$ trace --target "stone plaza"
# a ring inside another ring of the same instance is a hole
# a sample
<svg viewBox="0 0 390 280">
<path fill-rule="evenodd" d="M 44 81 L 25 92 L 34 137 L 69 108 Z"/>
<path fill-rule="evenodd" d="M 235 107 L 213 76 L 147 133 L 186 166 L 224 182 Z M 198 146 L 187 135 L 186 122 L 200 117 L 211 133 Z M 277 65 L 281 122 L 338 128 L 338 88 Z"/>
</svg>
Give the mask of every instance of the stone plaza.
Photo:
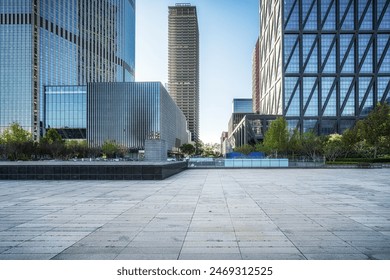
<svg viewBox="0 0 390 280">
<path fill-rule="evenodd" d="M 6 260 L 21 259 L 93 260 L 160 259 L 230 259 L 234 260 L 265 259 L 277 260 L 334 259 L 342 260 L 390 259 L 390 169 L 215 169 L 188 170 L 161 181 L 0 181 L 0 259 Z"/>
</svg>

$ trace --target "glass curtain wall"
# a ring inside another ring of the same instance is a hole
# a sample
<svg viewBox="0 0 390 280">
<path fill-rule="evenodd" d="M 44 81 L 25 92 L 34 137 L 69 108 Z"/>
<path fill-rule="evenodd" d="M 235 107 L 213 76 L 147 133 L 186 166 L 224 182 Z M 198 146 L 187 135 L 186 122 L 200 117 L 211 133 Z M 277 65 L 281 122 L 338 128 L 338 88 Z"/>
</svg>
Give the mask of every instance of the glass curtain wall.
<svg viewBox="0 0 390 280">
<path fill-rule="evenodd" d="M 0 130 L 5 128 L 12 122 L 18 122 L 26 129 L 32 132 L 36 140 L 43 133 L 44 95 L 44 87 L 58 85 L 84 85 L 88 82 L 134 81 L 135 53 L 135 0 L 104 0 L 100 1 L 78 0 L 61 1 L 57 0 L 0 0 L 0 35 L 1 41 L 0 52 L 1 58 L 0 71 L 1 75 L 0 92 Z"/>
<path fill-rule="evenodd" d="M 377 102 L 384 102 L 389 100 L 390 60 L 390 13 L 389 0 L 293 0 L 283 2 L 283 32 L 284 98 L 283 113 L 289 121 L 303 131 L 313 130 L 321 134 L 341 132 L 371 111 Z"/>
</svg>

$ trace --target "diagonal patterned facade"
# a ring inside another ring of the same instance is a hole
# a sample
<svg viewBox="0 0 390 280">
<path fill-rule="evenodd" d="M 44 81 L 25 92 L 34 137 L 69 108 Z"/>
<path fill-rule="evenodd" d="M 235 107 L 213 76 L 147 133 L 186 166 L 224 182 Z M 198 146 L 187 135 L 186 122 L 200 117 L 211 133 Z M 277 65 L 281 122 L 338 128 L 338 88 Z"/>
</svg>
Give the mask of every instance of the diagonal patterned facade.
<svg viewBox="0 0 390 280">
<path fill-rule="evenodd" d="M 259 59 L 263 61 L 260 77 L 262 84 L 260 98 L 261 114 L 276 114 L 285 116 L 291 128 L 297 127 L 302 131 L 314 130 L 320 134 L 339 133 L 352 126 L 357 120 L 366 116 L 378 102 L 389 102 L 390 78 L 390 0 L 293 0 L 291 1 L 260 1 L 261 31 L 260 49 L 265 57 Z M 284 67 L 280 70 L 267 60 L 275 61 Z M 275 51 L 282 56 L 282 61 L 278 60 Z M 279 83 L 282 90 L 277 91 Z M 277 25 L 281 23 L 279 32 Z M 279 18 L 274 18 L 276 12 Z M 280 45 L 276 42 L 280 39 Z"/>
</svg>

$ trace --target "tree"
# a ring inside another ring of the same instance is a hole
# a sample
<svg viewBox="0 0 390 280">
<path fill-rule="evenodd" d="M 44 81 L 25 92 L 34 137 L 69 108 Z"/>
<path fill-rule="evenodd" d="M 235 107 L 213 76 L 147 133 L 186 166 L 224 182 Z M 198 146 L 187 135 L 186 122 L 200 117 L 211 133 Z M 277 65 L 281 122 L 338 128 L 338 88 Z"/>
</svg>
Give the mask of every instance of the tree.
<svg viewBox="0 0 390 280">
<path fill-rule="evenodd" d="M 257 142 L 254 147 L 254 151 L 257 152 L 266 152 L 266 150 L 264 146 L 263 142 Z"/>
<path fill-rule="evenodd" d="M 250 153 L 255 151 L 255 147 L 252 146 L 248 144 L 245 144 L 245 145 L 238 147 L 235 148 L 234 151 L 237 152 L 244 154 L 244 155 L 248 155 Z"/>
<path fill-rule="evenodd" d="M 323 144 L 320 137 L 315 134 L 314 132 L 310 131 L 305 133 L 302 136 L 302 152 L 314 160 L 320 155 L 322 150 Z"/>
<path fill-rule="evenodd" d="M 344 156 L 346 157 L 352 154 L 356 153 L 356 144 L 360 141 L 357 128 L 355 125 L 355 127 L 345 130 L 342 135 L 341 142 L 342 147 Z"/>
<path fill-rule="evenodd" d="M 330 161 L 335 161 L 335 159 L 339 157 L 343 152 L 344 151 L 342 141 L 342 136 L 338 134 L 331 134 L 328 139 L 329 140 L 325 141 L 324 146 L 323 148 L 325 157 Z"/>
<path fill-rule="evenodd" d="M 47 154 L 54 158 L 66 157 L 67 153 L 65 143 L 61 136 L 56 129 L 50 128 L 46 131 L 46 133 L 42 138 L 40 142 L 40 149 L 42 154 Z"/>
<path fill-rule="evenodd" d="M 17 123 L 13 123 L 6 129 L 5 129 L 1 137 L 1 141 L 3 146 L 3 151 L 6 156 L 11 160 L 26 160 L 30 159 L 35 151 L 35 146 L 32 137 L 31 133 L 25 130 Z"/>
<path fill-rule="evenodd" d="M 71 140 L 66 142 L 66 146 L 68 155 L 70 158 L 85 158 L 89 156 L 89 152 L 90 148 L 89 148 L 87 143 L 86 140 L 80 141 L 75 140 Z"/>
<path fill-rule="evenodd" d="M 188 143 L 181 145 L 180 148 L 179 148 L 182 153 L 187 156 L 193 155 L 195 152 L 195 147 L 191 144 Z"/>
<path fill-rule="evenodd" d="M 276 157 L 278 157 L 278 153 L 282 153 L 286 151 L 288 143 L 289 135 L 287 127 L 287 123 L 285 119 L 283 117 L 279 117 L 274 121 L 272 122 L 265 135 L 263 144 L 266 149 L 266 150 L 270 151 L 275 154 Z"/>
<path fill-rule="evenodd" d="M 203 149 L 202 156 L 207 157 L 219 157 L 221 156 L 220 149 L 220 144 L 214 143 L 208 143 L 203 145 Z"/>
<path fill-rule="evenodd" d="M 61 136 L 56 129 L 50 128 L 46 131 L 46 134 L 42 137 L 41 141 L 45 142 L 49 144 L 58 143 L 63 143 L 64 141 Z"/>
<path fill-rule="evenodd" d="M 195 142 L 195 155 L 201 155 L 203 152 L 203 142 L 199 140 L 200 141 Z"/>
<path fill-rule="evenodd" d="M 32 140 L 32 136 L 31 133 L 25 130 L 17 123 L 12 123 L 9 128 L 5 129 L 3 133 L 1 138 L 2 138 L 3 143 L 7 144 L 8 143 L 20 143 L 27 142 Z"/>
<path fill-rule="evenodd" d="M 302 140 L 301 135 L 298 129 L 294 129 L 294 130 L 289 139 L 288 144 L 288 151 L 291 152 L 293 158 L 298 154 L 302 152 Z"/>
<path fill-rule="evenodd" d="M 358 157 L 369 158 L 373 158 L 374 156 L 375 150 L 374 152 L 374 147 L 368 144 L 366 140 L 361 140 L 354 145 L 354 150 L 355 152 Z"/>
<path fill-rule="evenodd" d="M 367 142 L 367 144 L 373 147 L 374 152 L 373 157 L 377 159 L 378 152 L 380 148 L 385 146 L 390 139 L 390 105 L 386 104 L 379 104 L 368 114 L 367 118 L 363 120 L 358 122 L 358 127 L 359 133 L 363 139 Z"/>
<path fill-rule="evenodd" d="M 104 155 L 108 158 L 112 158 L 116 156 L 120 151 L 120 147 L 116 143 L 114 140 L 107 140 L 103 143 L 102 147 L 102 151 Z"/>
</svg>

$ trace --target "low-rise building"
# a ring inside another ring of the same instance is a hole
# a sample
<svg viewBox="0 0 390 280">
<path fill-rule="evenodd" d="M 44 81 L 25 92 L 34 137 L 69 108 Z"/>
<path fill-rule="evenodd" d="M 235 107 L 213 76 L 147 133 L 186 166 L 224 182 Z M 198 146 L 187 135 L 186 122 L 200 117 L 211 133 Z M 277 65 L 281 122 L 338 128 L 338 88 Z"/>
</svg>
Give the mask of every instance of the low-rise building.
<svg viewBox="0 0 390 280">
<path fill-rule="evenodd" d="M 154 139 L 164 143 L 166 152 L 175 152 L 183 144 L 189 141 L 189 133 L 185 116 L 160 82 L 132 82 L 110 83 L 101 83 L 90 83 L 86 86 L 45 86 L 45 110 L 44 125 L 45 129 L 52 128 L 57 129 L 64 139 L 86 139 L 91 147 L 102 146 L 105 141 L 112 141 L 131 150 L 145 150 L 145 140 Z"/>
</svg>

